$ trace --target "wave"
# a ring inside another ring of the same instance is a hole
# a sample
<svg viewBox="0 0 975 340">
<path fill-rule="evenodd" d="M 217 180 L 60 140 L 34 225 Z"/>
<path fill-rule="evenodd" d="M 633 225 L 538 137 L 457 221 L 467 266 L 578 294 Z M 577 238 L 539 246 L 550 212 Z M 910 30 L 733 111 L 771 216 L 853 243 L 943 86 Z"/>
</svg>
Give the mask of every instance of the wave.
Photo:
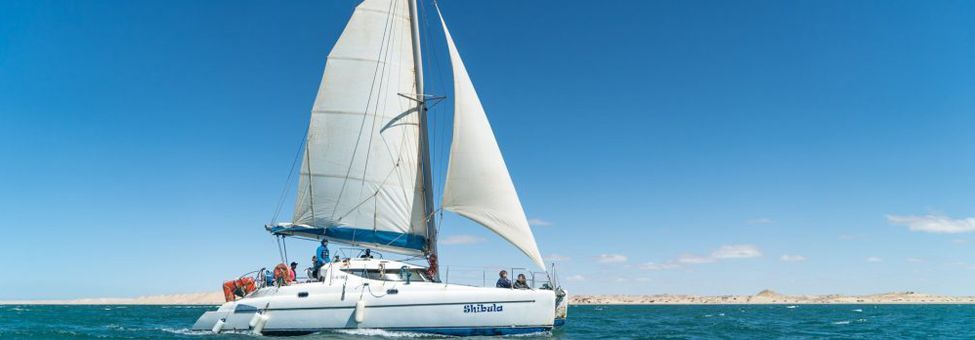
<svg viewBox="0 0 975 340">
<path fill-rule="evenodd" d="M 214 333 L 210 331 L 202 330 L 193 330 L 186 328 L 177 329 L 171 328 L 161 328 L 160 330 L 164 332 L 175 334 L 184 335 L 199 336 L 210 335 L 214 335 Z"/>
<path fill-rule="evenodd" d="M 399 331 L 394 331 L 379 329 L 349 329 L 347 330 L 334 330 L 333 332 L 337 333 L 357 336 L 380 337 L 403 338 L 429 338 L 433 337 L 436 338 L 447 337 L 433 334 Z"/>
</svg>

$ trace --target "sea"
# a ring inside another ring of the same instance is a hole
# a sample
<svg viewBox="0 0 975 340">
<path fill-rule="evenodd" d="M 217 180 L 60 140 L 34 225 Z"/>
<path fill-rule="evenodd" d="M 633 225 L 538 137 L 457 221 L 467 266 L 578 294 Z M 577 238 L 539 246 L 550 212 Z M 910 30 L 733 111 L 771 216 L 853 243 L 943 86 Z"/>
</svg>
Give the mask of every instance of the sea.
<svg viewBox="0 0 975 340">
<path fill-rule="evenodd" d="M 525 339 L 895 339 L 944 338 L 975 339 L 975 305 L 652 305 L 646 306 L 598 305 L 570 306 L 568 323 L 561 329 L 550 332 L 510 337 L 520 340 Z M 0 309 L 0 339 L 86 339 L 142 339 L 165 338 L 200 339 L 254 339 L 255 335 L 244 333 L 221 334 L 193 331 L 189 329 L 199 315 L 217 307 L 207 306 L 81 306 L 3 305 Z M 357 330 L 326 332 L 292 338 L 297 339 L 364 339 L 443 338 L 421 334 L 364 329 Z"/>
</svg>

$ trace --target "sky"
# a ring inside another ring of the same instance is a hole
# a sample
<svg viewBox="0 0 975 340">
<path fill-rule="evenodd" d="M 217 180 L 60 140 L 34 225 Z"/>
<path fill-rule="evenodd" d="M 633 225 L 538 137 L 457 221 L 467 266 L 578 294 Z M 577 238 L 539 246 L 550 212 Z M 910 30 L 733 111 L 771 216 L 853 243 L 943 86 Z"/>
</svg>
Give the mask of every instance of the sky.
<svg viewBox="0 0 975 340">
<path fill-rule="evenodd" d="M 491 122 L 542 253 L 572 294 L 753 294 L 765 288 L 791 294 L 861 294 L 896 291 L 975 295 L 975 137 L 975 3 L 962 1 L 444 1 L 440 4 Z M 119 297 L 217 290 L 224 280 L 280 261 L 275 241 L 264 230 L 279 202 L 293 160 L 303 138 L 327 54 L 350 16 L 356 1 L 13 1 L 0 1 L 0 264 L 9 278 L 0 282 L 0 299 Z M 441 224 L 441 263 L 455 266 L 453 280 L 481 276 L 480 268 L 530 267 L 530 261 L 495 234 L 448 213 Z M 433 41 L 426 52 L 428 91 L 449 95 L 445 47 Z M 302 262 L 313 254 L 314 243 L 289 240 L 289 257 Z M 439 125 L 450 115 L 449 104 L 441 104 L 432 120 Z M 289 221 L 292 199 L 287 199 L 278 220 Z M 437 37 L 437 22 L 431 17 L 425 27 Z"/>
</svg>

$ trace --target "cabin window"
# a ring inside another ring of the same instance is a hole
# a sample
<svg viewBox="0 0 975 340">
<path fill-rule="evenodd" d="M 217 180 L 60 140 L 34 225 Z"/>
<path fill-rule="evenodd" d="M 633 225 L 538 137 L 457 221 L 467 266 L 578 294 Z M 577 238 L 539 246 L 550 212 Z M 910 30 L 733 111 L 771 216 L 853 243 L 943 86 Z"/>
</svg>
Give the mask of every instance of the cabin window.
<svg viewBox="0 0 975 340">
<path fill-rule="evenodd" d="M 399 268 L 391 270 L 387 269 L 384 273 L 377 269 L 342 269 L 343 272 L 374 280 L 387 281 L 406 281 L 406 277 L 401 277 Z M 410 282 L 432 282 L 432 280 L 423 269 L 409 269 L 410 277 Z"/>
</svg>

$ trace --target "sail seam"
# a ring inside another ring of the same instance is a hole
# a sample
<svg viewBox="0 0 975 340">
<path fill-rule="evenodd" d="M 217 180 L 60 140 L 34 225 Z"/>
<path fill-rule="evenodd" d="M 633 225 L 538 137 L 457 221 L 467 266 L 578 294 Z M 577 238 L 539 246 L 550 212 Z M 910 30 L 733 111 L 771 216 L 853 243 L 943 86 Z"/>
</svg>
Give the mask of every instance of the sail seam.
<svg viewBox="0 0 975 340">
<path fill-rule="evenodd" d="M 350 162 L 346 172 L 346 176 L 350 175 L 352 171 L 352 167 L 355 162 L 356 157 L 365 126 L 366 121 L 364 117 L 360 125 L 355 145 L 351 156 L 352 160 Z M 377 74 L 381 79 L 380 68 L 381 64 L 377 64 L 373 72 L 373 78 L 370 86 L 370 90 L 367 99 L 365 111 L 369 113 L 369 109 L 373 95 L 376 91 L 376 84 Z M 383 30 L 382 39 L 378 53 L 377 59 L 383 59 L 383 52 L 387 43 L 387 39 L 390 29 L 390 24 L 391 20 L 387 19 Z M 341 200 L 349 180 L 343 182 L 336 199 L 336 203 Z M 392 13 L 392 9 L 395 2 L 391 1 L 386 14 Z M 335 217 L 338 207 L 337 203 L 330 215 Z M 357 11 L 362 10 L 367 10 L 364 8 L 357 8 Z"/>
</svg>

